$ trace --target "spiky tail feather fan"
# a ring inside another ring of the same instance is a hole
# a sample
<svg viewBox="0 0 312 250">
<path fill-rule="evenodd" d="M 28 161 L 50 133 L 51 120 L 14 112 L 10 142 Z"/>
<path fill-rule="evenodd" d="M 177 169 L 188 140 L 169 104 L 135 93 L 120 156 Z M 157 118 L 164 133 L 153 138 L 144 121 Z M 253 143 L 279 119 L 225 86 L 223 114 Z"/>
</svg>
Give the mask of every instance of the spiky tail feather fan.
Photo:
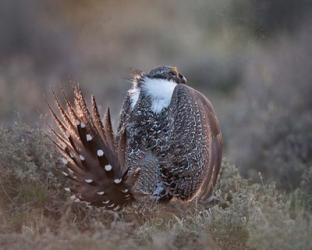
<svg viewBox="0 0 312 250">
<path fill-rule="evenodd" d="M 132 175 L 128 175 L 128 169 L 125 165 L 126 137 L 125 129 L 120 135 L 118 141 L 113 133 L 109 108 L 107 110 L 102 123 L 95 99 L 92 95 L 92 107 L 91 112 L 88 108 L 79 86 L 74 86 L 74 104 L 71 104 L 66 97 L 64 97 L 66 105 L 65 109 L 62 105 L 55 94 L 56 104 L 60 114 L 59 117 L 49 105 L 53 117 L 60 131 L 58 132 L 52 129 L 53 136 L 51 138 L 64 157 L 64 162 L 68 170 L 62 173 L 71 180 L 72 186 L 64 190 L 71 192 L 76 201 L 83 201 L 93 206 L 104 207 L 108 209 L 116 211 L 135 200 L 133 187 L 139 174 L 139 168 Z"/>
</svg>

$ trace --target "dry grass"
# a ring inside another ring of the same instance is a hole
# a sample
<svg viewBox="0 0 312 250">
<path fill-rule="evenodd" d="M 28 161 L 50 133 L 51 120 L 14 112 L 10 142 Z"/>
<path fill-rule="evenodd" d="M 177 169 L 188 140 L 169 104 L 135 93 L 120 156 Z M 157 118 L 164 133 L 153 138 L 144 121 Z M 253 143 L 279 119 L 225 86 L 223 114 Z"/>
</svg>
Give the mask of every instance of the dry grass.
<svg viewBox="0 0 312 250">
<path fill-rule="evenodd" d="M 186 205 L 177 203 L 166 205 L 138 204 L 118 214 L 94 208 L 89 209 L 78 203 L 72 203 L 62 187 L 66 181 L 55 171 L 59 166 L 57 154 L 41 129 L 31 129 L 24 125 L 18 124 L 9 129 L 1 128 L 0 133 L 0 167 L 1 171 L 0 188 L 0 244 L 2 249 L 155 249 L 292 249 L 308 249 L 312 247 L 309 237 L 312 232 L 311 216 L 303 207 L 299 194 L 284 195 L 277 191 L 273 185 L 253 184 L 240 177 L 237 168 L 226 161 L 223 162 L 223 169 L 222 176 L 216 191 L 216 195 L 220 200 L 219 204 L 211 208 L 204 207 L 194 203 Z"/>
<path fill-rule="evenodd" d="M 111 1 L 87 0 L 49 1 L 28 0 L 24 1 L 0 1 L 0 31 L 0 113 L 1 126 L 8 125 L 12 127 L 0 127 L 0 249 L 7 249 L 165 249 L 311 249 L 312 171 L 311 60 L 311 5 L 307 0 L 289 1 L 212 0 L 188 1 Z M 66 181 L 57 171 L 60 166 L 57 154 L 42 129 L 35 129 L 22 124 L 13 124 L 17 117 L 25 122 L 37 123 L 41 114 L 47 112 L 43 93 L 50 93 L 49 89 L 69 88 L 68 78 L 80 81 L 83 89 L 96 94 L 103 107 L 110 106 L 115 117 L 119 110 L 121 101 L 129 84 L 126 80 L 130 67 L 147 70 L 160 64 L 176 64 L 189 80 L 190 84 L 205 93 L 213 101 L 224 133 L 226 154 L 238 167 L 224 160 L 222 177 L 216 192 L 221 202 L 210 209 L 194 204 L 184 207 L 180 204 L 172 204 L 164 207 L 147 204 L 139 204 L 118 214 L 109 213 L 103 210 L 89 209 L 79 204 L 72 203 L 63 190 Z M 240 177 L 238 169 L 247 179 Z M 276 181 L 276 188 L 271 182 Z"/>
</svg>

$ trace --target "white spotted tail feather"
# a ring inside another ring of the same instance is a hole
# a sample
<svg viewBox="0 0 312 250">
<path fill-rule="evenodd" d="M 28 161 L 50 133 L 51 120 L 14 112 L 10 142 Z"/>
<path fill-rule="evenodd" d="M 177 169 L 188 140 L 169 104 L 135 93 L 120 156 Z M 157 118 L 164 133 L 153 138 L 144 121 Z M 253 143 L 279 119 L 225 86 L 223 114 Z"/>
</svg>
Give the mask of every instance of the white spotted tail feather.
<svg viewBox="0 0 312 250">
<path fill-rule="evenodd" d="M 139 174 L 139 170 L 132 175 L 128 175 L 128 169 L 125 165 L 126 137 L 126 131 L 122 132 L 117 141 L 113 133 L 109 109 L 107 110 L 102 123 L 94 97 L 92 95 L 92 111 L 89 110 L 80 89 L 76 86 L 74 90 L 74 104 L 72 104 L 65 98 L 66 108 L 62 107 L 61 103 L 55 95 L 55 97 L 60 116 L 55 113 L 51 107 L 50 108 L 53 117 L 60 131 L 59 133 L 52 128 L 53 138 L 51 138 L 65 158 L 64 163 L 68 170 L 63 174 L 71 180 L 72 186 L 65 189 L 72 193 L 76 201 L 82 201 L 86 202 L 90 205 L 102 207 L 112 210 L 118 210 L 135 200 L 134 196 L 131 190 L 137 179 Z"/>
</svg>

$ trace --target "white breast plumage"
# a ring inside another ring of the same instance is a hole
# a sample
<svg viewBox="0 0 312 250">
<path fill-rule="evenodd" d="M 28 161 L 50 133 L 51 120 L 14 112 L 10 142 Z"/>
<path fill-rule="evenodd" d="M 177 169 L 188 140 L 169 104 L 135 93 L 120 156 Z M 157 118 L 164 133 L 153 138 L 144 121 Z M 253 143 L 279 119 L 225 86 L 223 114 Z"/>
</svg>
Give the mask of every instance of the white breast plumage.
<svg viewBox="0 0 312 250">
<path fill-rule="evenodd" d="M 142 87 L 142 89 L 147 95 L 151 97 L 152 103 L 152 111 L 155 113 L 160 113 L 164 108 L 168 107 L 171 101 L 172 95 L 175 88 L 177 84 L 175 82 L 161 79 L 154 79 L 146 78 Z"/>
<path fill-rule="evenodd" d="M 131 109 L 133 110 L 138 100 L 140 93 L 140 88 L 136 87 L 134 88 L 133 88 L 128 91 L 130 98 Z"/>
</svg>

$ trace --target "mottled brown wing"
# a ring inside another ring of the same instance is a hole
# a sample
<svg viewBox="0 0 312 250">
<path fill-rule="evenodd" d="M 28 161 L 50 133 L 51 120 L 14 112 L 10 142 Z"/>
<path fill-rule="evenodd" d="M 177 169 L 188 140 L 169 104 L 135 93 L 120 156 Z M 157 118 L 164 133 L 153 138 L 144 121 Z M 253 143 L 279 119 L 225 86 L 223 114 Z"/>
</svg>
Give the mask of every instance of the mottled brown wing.
<svg viewBox="0 0 312 250">
<path fill-rule="evenodd" d="M 60 115 L 56 114 L 50 106 L 50 109 L 53 117 L 60 131 L 60 133 L 52 129 L 53 134 L 52 139 L 64 157 L 64 162 L 68 170 L 62 173 L 67 177 L 71 179 L 72 186 L 64 190 L 71 192 L 75 201 L 83 201 L 94 206 L 102 206 L 108 209 L 117 210 L 130 203 L 135 199 L 132 193 L 132 188 L 139 173 L 138 171 L 131 175 L 127 175 L 128 169 L 125 163 L 125 156 L 127 140 L 126 131 L 121 129 L 118 141 L 114 136 L 111 121 L 109 109 L 107 110 L 102 123 L 94 97 L 92 97 L 92 110 L 88 109 L 86 102 L 79 88 L 75 86 L 74 93 L 74 104 L 72 104 L 65 98 L 66 108 L 63 107 L 55 95 L 56 102 Z"/>
<path fill-rule="evenodd" d="M 212 194 L 213 189 L 216 184 L 219 174 L 222 162 L 223 144 L 222 134 L 216 114 L 212 105 L 210 101 L 201 93 L 197 91 L 194 91 L 194 97 L 198 102 L 200 107 L 202 118 L 202 124 L 206 126 L 206 130 L 209 135 L 210 140 L 206 141 L 209 143 L 209 155 L 210 156 L 206 155 L 207 159 L 208 163 L 208 173 L 202 186 L 199 195 L 200 201 L 204 202 L 207 201 Z"/>
<path fill-rule="evenodd" d="M 180 84 L 175 88 L 170 106 L 170 111 L 173 121 L 174 119 L 172 134 L 170 141 L 170 150 L 168 155 L 169 159 L 164 160 L 165 164 L 161 166 L 165 183 L 168 185 L 172 194 L 177 197 L 186 200 L 190 200 L 197 196 L 201 199 L 206 199 L 210 196 L 217 179 L 220 168 L 222 153 L 222 138 L 218 122 L 211 104 L 207 98 L 199 92 L 189 86 Z"/>
</svg>

